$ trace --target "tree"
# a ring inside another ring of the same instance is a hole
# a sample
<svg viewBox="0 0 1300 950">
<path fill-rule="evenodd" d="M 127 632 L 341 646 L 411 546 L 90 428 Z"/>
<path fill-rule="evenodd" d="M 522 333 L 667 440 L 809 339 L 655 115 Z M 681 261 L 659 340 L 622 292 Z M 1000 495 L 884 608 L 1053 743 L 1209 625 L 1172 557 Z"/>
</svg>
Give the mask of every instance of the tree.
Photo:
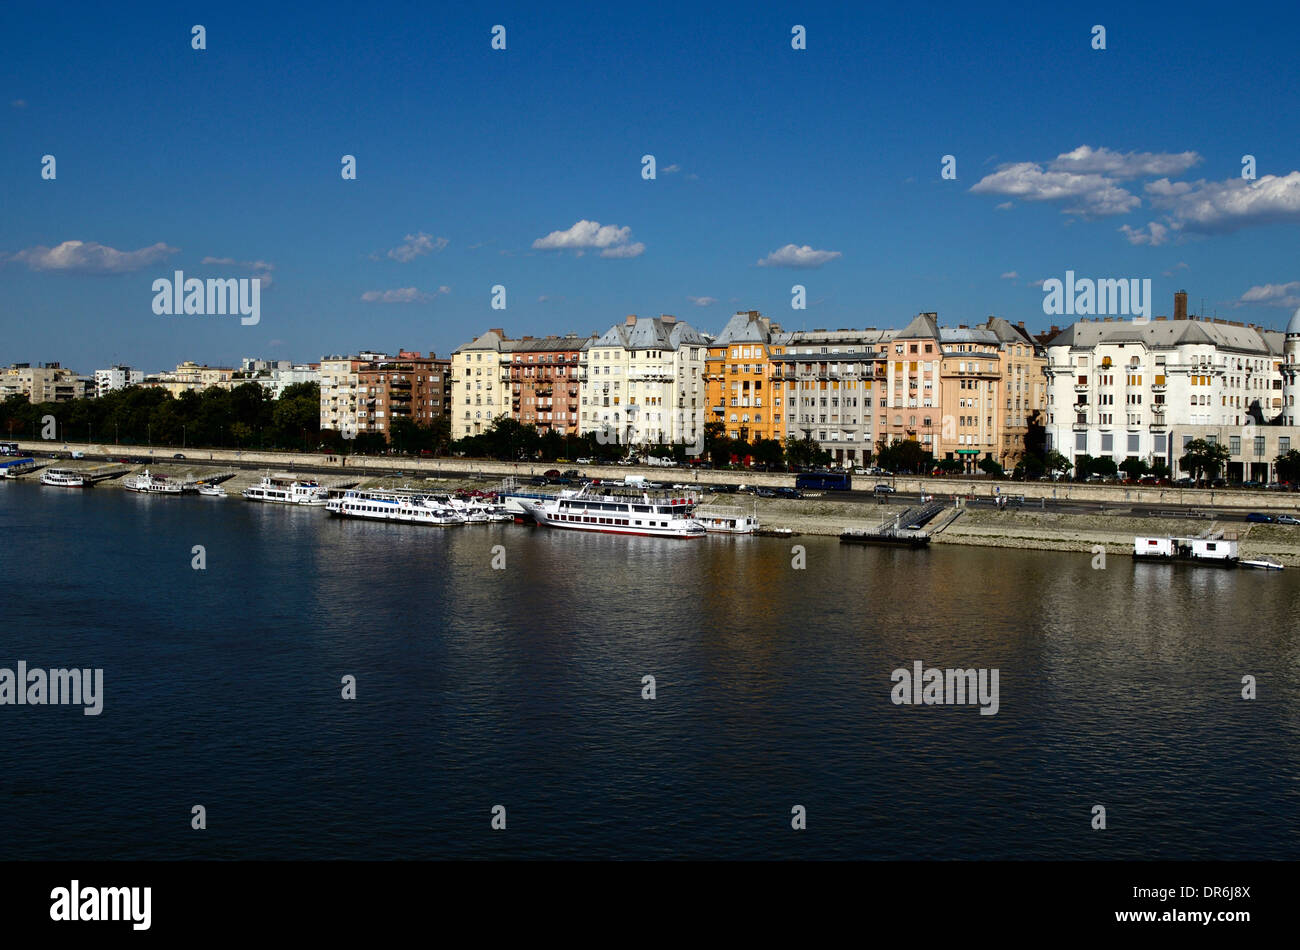
<svg viewBox="0 0 1300 950">
<path fill-rule="evenodd" d="M 1117 474 L 1118 468 L 1112 457 L 1101 457 L 1094 460 L 1091 465 L 1091 473 L 1105 477 L 1113 477 Z"/>
<path fill-rule="evenodd" d="M 1004 473 L 1003 466 L 998 462 L 990 458 L 984 458 L 978 463 L 978 467 L 987 474 L 993 477 L 1001 477 Z"/>
<path fill-rule="evenodd" d="M 1194 480 L 1200 480 L 1203 473 L 1205 478 L 1214 478 L 1222 465 L 1226 463 L 1230 455 L 1226 445 L 1202 439 L 1193 439 L 1184 446 L 1184 454 L 1179 461 L 1180 466 L 1189 473 Z"/>
<path fill-rule="evenodd" d="M 1285 453 L 1279 455 L 1274 459 L 1277 477 L 1281 482 L 1294 483 L 1300 480 L 1300 450 L 1293 449 Z"/>
<path fill-rule="evenodd" d="M 783 459 L 783 450 L 780 442 L 774 439 L 759 438 L 755 441 L 752 448 L 753 460 L 758 464 L 772 467 L 780 465 Z"/>
<path fill-rule="evenodd" d="M 1126 474 L 1131 479 L 1135 480 L 1148 473 L 1149 469 L 1147 463 L 1143 460 L 1134 456 L 1129 456 L 1124 461 L 1119 464 L 1118 468 Z"/>
<path fill-rule="evenodd" d="M 819 455 L 822 451 L 818 443 L 809 434 L 801 439 L 793 437 L 786 438 L 785 453 L 787 462 L 791 467 L 804 468 L 816 467 Z"/>
<path fill-rule="evenodd" d="M 1078 456 L 1074 464 L 1074 480 L 1079 481 L 1085 480 L 1088 475 L 1093 474 L 1093 467 L 1096 460 L 1090 455 L 1085 453 Z"/>
<path fill-rule="evenodd" d="M 927 472 L 933 467 L 933 456 L 914 439 L 901 440 L 896 438 L 887 445 L 882 442 L 878 445 L 876 456 L 879 465 L 891 471 L 908 473 Z"/>
<path fill-rule="evenodd" d="M 1065 456 L 1056 450 L 1049 450 L 1044 457 L 1044 469 L 1050 473 L 1059 473 L 1063 474 L 1069 471 L 1073 467 L 1073 463 Z"/>
</svg>

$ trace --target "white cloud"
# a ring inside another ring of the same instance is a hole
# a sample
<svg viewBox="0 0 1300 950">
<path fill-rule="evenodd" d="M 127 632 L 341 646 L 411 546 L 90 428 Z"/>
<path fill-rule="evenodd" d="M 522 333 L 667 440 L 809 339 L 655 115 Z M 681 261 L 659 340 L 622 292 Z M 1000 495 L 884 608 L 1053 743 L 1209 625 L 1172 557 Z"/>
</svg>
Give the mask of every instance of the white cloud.
<svg viewBox="0 0 1300 950">
<path fill-rule="evenodd" d="M 758 266 L 769 267 L 781 267 L 807 269 L 820 267 L 826 263 L 842 256 L 840 251 L 816 250 L 807 244 L 801 247 L 791 243 L 776 250 L 757 262 Z"/>
<path fill-rule="evenodd" d="M 714 305 L 718 302 L 717 298 L 709 296 L 692 296 L 688 295 L 687 299 L 695 305 L 701 307 L 706 307 Z"/>
<path fill-rule="evenodd" d="M 1135 152 L 1121 153 L 1103 147 L 1094 149 L 1086 145 L 1082 145 L 1072 151 L 1060 155 L 1048 166 L 1051 170 L 1086 174 L 1099 173 L 1120 180 L 1161 175 L 1179 174 L 1200 163 L 1203 159 L 1197 152 L 1167 153 Z"/>
<path fill-rule="evenodd" d="M 16 99 L 11 101 L 10 105 L 14 108 L 18 109 L 22 109 L 26 108 L 27 104 L 26 100 L 20 99 Z"/>
<path fill-rule="evenodd" d="M 1166 212 L 1170 228 L 1181 231 L 1203 233 L 1226 233 L 1250 226 L 1271 222 L 1300 220 L 1300 170 L 1284 176 L 1267 175 L 1252 181 L 1237 177 L 1218 182 L 1204 181 L 1172 183 L 1165 179 L 1149 184 L 1147 189 L 1155 206 Z"/>
<path fill-rule="evenodd" d="M 674 163 L 662 168 L 661 171 L 666 174 L 673 174 L 681 171 L 681 165 Z"/>
<path fill-rule="evenodd" d="M 1019 277 L 1019 273 L 1013 270 L 1011 271 L 1005 272 L 1000 275 L 1000 279 L 1008 279 L 1013 280 Z"/>
<path fill-rule="evenodd" d="M 7 260 L 25 263 L 31 270 L 107 274 L 132 272 L 157 263 L 180 251 L 161 242 L 133 251 L 122 251 L 94 242 L 70 240 L 53 247 L 38 246 L 10 254 Z"/>
<path fill-rule="evenodd" d="M 995 206 L 995 210 L 1009 210 L 1014 207 L 1014 203 L 1009 201 L 1003 202 Z"/>
<path fill-rule="evenodd" d="M 644 245 L 639 244 L 629 245 L 631 230 L 628 226 L 601 225 L 597 222 L 584 219 L 578 221 L 568 229 L 553 231 L 545 237 L 537 239 L 532 243 L 532 248 L 539 250 L 570 250 L 601 249 L 603 257 L 634 257 L 644 251 Z M 618 252 L 618 248 L 639 248 L 639 250 Z"/>
<path fill-rule="evenodd" d="M 1128 225 L 1121 226 L 1118 230 L 1124 233 L 1130 244 L 1139 245 L 1159 246 L 1165 244 L 1168 238 L 1168 228 L 1158 222 L 1153 221 L 1147 225 L 1134 228 Z"/>
<path fill-rule="evenodd" d="M 1028 282 L 1027 286 L 1041 289 L 1045 282 L 1045 279 L 1039 279 L 1032 281 Z"/>
<path fill-rule="evenodd" d="M 427 301 L 431 297 L 414 287 L 377 291 L 367 291 L 361 296 L 362 301 L 369 302 L 392 303 L 410 303 Z"/>
<path fill-rule="evenodd" d="M 1240 298 L 1240 304 L 1254 304 L 1271 307 L 1290 309 L 1300 307 L 1300 281 L 1293 281 L 1281 284 L 1270 284 L 1251 286 Z"/>
<path fill-rule="evenodd" d="M 446 285 L 441 285 L 438 289 L 438 294 L 443 295 L 451 293 L 451 288 Z"/>
<path fill-rule="evenodd" d="M 1081 174 L 1061 171 L 1045 171 L 1038 163 L 1022 162 L 1004 166 L 979 181 L 970 189 L 972 193 L 1006 195 L 1020 198 L 1026 201 L 1069 201 L 1073 204 L 1065 209 L 1066 213 L 1088 216 L 1105 216 L 1126 213 L 1141 204 L 1141 199 L 1116 184 L 1113 179 L 1094 173 Z"/>
<path fill-rule="evenodd" d="M 637 242 L 632 244 L 616 246 L 604 249 L 600 253 L 601 258 L 624 259 L 628 259 L 638 257 L 645 251 L 645 243 Z"/>
<path fill-rule="evenodd" d="M 271 272 L 275 267 L 273 263 L 262 261 L 239 261 L 232 258 L 207 256 L 202 259 L 201 264 L 208 265 L 234 267 L 251 272 L 253 276 L 258 277 L 261 282 L 261 289 L 265 290 L 271 286 L 273 279 Z"/>
<path fill-rule="evenodd" d="M 441 251 L 448 245 L 449 241 L 446 237 L 436 237 L 423 231 L 406 235 L 402 244 L 387 251 L 387 256 L 392 259 L 404 263 L 412 260 L 417 257 Z"/>
</svg>

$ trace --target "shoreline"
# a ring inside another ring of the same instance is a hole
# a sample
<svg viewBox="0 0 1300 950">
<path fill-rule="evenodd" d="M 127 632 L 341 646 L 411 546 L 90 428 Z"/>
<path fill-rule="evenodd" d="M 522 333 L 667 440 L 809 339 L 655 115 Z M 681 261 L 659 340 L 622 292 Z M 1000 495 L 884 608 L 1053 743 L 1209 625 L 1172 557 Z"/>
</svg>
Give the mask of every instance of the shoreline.
<svg viewBox="0 0 1300 950">
<path fill-rule="evenodd" d="M 1132 556 L 1134 536 L 1189 536 L 1213 528 L 1239 540 L 1242 557 L 1272 556 L 1288 566 L 1300 566 L 1300 527 L 1259 523 L 1221 522 L 1213 518 L 1136 516 L 1119 502 L 1113 511 L 1078 513 L 1048 511 L 1030 507 L 1003 509 L 963 501 L 960 514 L 932 537 L 932 544 L 1086 553 L 1101 545 L 1110 556 Z M 844 531 L 872 529 L 909 507 L 906 503 L 839 500 L 830 494 L 796 500 L 759 498 L 749 495 L 716 494 L 707 491 L 708 482 L 700 480 L 701 503 L 756 511 L 763 527 L 790 529 L 798 535 L 836 537 Z M 488 474 L 486 464 L 469 473 L 444 471 L 432 476 L 407 466 L 400 478 L 372 470 L 338 468 L 326 474 L 302 472 L 329 488 L 352 482 L 361 488 L 425 487 L 434 479 L 438 491 L 452 491 L 461 487 L 489 487 L 483 480 L 515 474 L 508 463 L 498 466 L 508 471 Z M 129 465 L 122 474 L 134 474 L 148 467 L 158 475 L 200 477 L 233 470 L 219 461 L 162 459 L 149 465 Z M 205 504 L 228 502 L 246 503 L 237 493 L 260 478 L 267 468 L 239 469 L 223 485 L 231 495 L 226 500 L 194 499 Z M 88 459 L 52 463 L 61 468 L 94 469 L 114 464 Z M 100 482 L 90 489 L 41 488 L 51 491 L 121 490 L 120 477 Z M 635 468 L 632 473 L 669 480 L 681 470 Z M 598 471 L 612 478 L 628 470 L 602 465 Z M 13 480 L 36 483 L 40 475 L 32 473 Z M 285 465 L 271 466 L 270 471 L 293 472 Z M 951 493 L 937 492 L 940 501 Z M 707 473 L 725 476 L 743 473 Z M 934 523 L 945 521 L 943 514 Z"/>
</svg>

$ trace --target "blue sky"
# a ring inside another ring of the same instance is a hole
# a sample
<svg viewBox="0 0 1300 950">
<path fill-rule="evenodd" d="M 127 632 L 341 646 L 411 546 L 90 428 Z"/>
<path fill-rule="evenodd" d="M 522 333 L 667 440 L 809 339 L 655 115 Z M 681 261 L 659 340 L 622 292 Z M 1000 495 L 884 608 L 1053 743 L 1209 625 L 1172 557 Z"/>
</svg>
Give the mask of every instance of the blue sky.
<svg viewBox="0 0 1300 950">
<path fill-rule="evenodd" d="M 1175 289 L 1187 288 L 1192 309 L 1280 328 L 1300 302 L 1300 143 L 1294 5 L 1240 9 L 1210 4 L 963 5 L 695 4 L 325 4 L 289 13 L 259 4 L 5 5 L 0 29 L 0 362 L 57 360 L 84 372 L 119 361 L 154 372 L 184 359 L 227 365 L 245 356 L 306 360 L 368 348 L 449 351 L 490 326 L 516 334 L 601 331 L 627 314 L 671 313 L 715 333 L 735 309 L 759 309 L 789 328 L 902 326 L 918 311 L 937 311 L 945 324 L 974 323 L 993 313 L 1038 329 L 1069 319 L 1043 315 L 1041 279 L 1079 276 L 1152 278 L 1156 313 L 1170 312 Z M 256 327 L 227 316 L 155 316 L 151 283 L 180 269 L 189 277 L 268 277 Z M 791 310 L 790 287 L 807 286 L 808 310 Z M 340 178 L 342 155 L 357 156 L 357 180 Z M 641 179 L 641 155 L 656 156 L 657 180 Z M 490 49 L 492 25 L 506 26 L 506 51 Z M 207 50 L 191 49 L 191 25 L 205 25 Z M 807 50 L 791 49 L 792 25 L 807 27 Z M 494 284 L 506 286 L 507 310 L 489 308 Z M 1244 154 L 1256 156 L 1257 180 L 1240 179 Z M 956 181 L 940 178 L 942 155 L 956 157 Z M 57 180 L 41 180 L 44 154 L 56 156 Z M 1106 50 L 1091 48 L 1093 25 L 1106 26 Z"/>
</svg>

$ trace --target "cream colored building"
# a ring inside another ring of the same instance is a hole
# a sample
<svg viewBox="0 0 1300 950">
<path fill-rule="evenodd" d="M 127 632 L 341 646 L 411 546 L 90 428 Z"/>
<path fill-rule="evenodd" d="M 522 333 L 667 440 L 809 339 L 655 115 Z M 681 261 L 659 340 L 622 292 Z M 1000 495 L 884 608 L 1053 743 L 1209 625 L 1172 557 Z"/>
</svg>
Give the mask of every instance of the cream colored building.
<svg viewBox="0 0 1300 950">
<path fill-rule="evenodd" d="M 455 440 L 486 432 L 498 416 L 511 416 L 510 358 L 517 342 L 508 338 L 503 329 L 495 328 L 487 331 L 471 342 L 463 345 L 453 352 L 451 360 L 452 383 L 451 398 L 451 438 Z"/>
<path fill-rule="evenodd" d="M 580 431 L 599 433 L 622 445 L 646 445 L 680 443 L 692 446 L 703 440 L 706 394 L 705 370 L 710 339 L 671 314 L 647 319 L 633 315 L 584 344 L 580 361 Z"/>
</svg>

